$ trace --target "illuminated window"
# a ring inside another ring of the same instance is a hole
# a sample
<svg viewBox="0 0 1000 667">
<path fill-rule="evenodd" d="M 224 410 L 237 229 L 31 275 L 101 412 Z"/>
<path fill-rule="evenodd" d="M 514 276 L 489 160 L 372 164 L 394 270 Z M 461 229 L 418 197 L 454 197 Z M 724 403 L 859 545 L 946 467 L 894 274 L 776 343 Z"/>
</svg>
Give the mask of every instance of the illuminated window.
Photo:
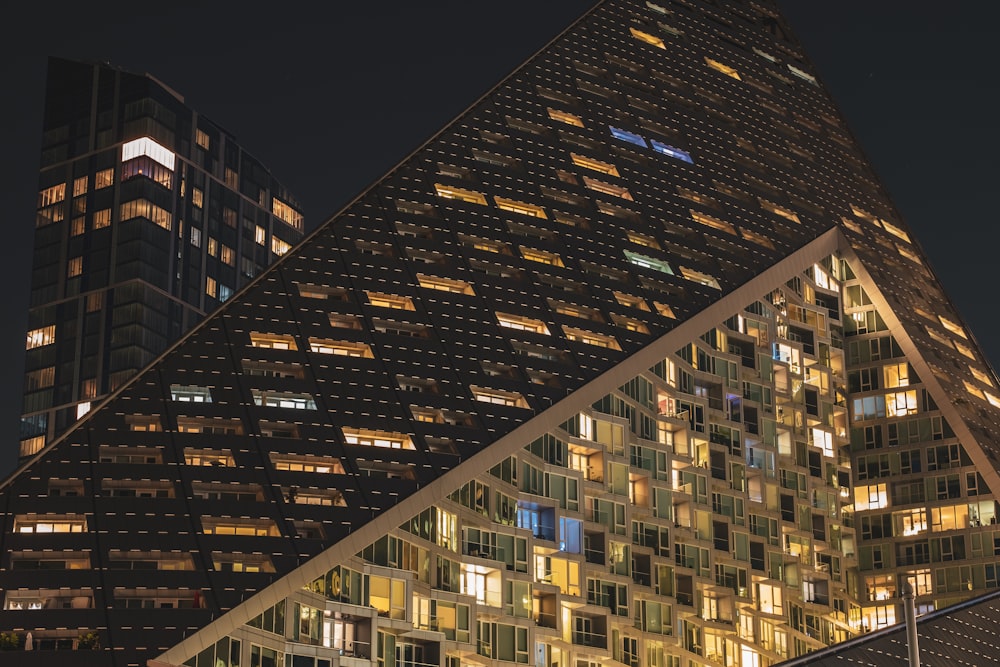
<svg viewBox="0 0 1000 667">
<path fill-rule="evenodd" d="M 208 150 L 210 146 L 210 138 L 207 133 L 200 129 L 196 129 L 196 133 L 195 138 L 197 145 L 206 150 Z"/>
<path fill-rule="evenodd" d="M 651 311 L 645 300 L 640 297 L 616 291 L 614 292 L 614 296 L 618 303 L 621 305 L 645 311 Z"/>
<path fill-rule="evenodd" d="M 77 197 L 86 194 L 88 187 L 88 176 L 82 176 L 73 180 L 73 197 Z"/>
<path fill-rule="evenodd" d="M 472 286 L 466 281 L 431 276 L 421 273 L 417 274 L 418 281 L 421 287 L 442 291 L 462 294 L 473 295 L 474 293 Z"/>
<path fill-rule="evenodd" d="M 103 170 L 96 173 L 94 179 L 94 186 L 95 190 L 111 186 L 114 182 L 114 168 L 109 168 L 104 170 Z"/>
<path fill-rule="evenodd" d="M 912 243 L 907 233 L 900 228 L 895 226 L 884 220 L 881 220 L 882 226 L 886 231 L 907 243 Z"/>
<path fill-rule="evenodd" d="M 238 536 L 252 536 L 256 537 L 273 536 L 281 536 L 280 530 L 272 519 L 227 518 L 202 516 L 201 520 L 203 532 L 207 534 Z"/>
<path fill-rule="evenodd" d="M 208 296 L 215 298 L 217 295 L 217 281 L 213 278 L 207 275 L 206 280 L 206 284 L 205 291 Z"/>
<path fill-rule="evenodd" d="M 627 317 L 612 313 L 611 318 L 616 325 L 630 331 L 645 334 L 649 334 L 649 330 L 645 323 L 633 318 Z"/>
<path fill-rule="evenodd" d="M 886 402 L 886 413 L 888 417 L 897 417 L 915 414 L 918 412 L 917 401 L 917 394 L 916 390 L 908 390 L 910 391 L 893 392 L 886 394 L 885 398 Z"/>
<path fill-rule="evenodd" d="M 363 358 L 374 358 L 374 355 L 369 345 L 359 342 L 334 340 L 315 338 L 311 337 L 309 340 L 310 351 L 315 353 L 324 354 Z"/>
<path fill-rule="evenodd" d="M 339 458 L 310 455 L 298 455 L 271 453 L 270 458 L 276 470 L 298 472 L 304 472 L 326 474 L 344 474 L 345 471 Z"/>
<path fill-rule="evenodd" d="M 173 170 L 175 163 L 175 154 L 171 151 L 148 137 L 144 137 L 127 142 L 122 145 L 122 162 L 144 156 L 148 157 L 162 165 L 168 169 Z"/>
<path fill-rule="evenodd" d="M 255 332 L 250 332 L 251 347 L 271 349 L 292 350 L 297 350 L 296 342 L 293 336 L 289 335 L 274 334 Z"/>
<path fill-rule="evenodd" d="M 393 449 L 416 449 L 410 436 L 402 433 L 343 427 L 342 430 L 345 440 L 348 444 Z"/>
<path fill-rule="evenodd" d="M 476 401 L 522 408 L 529 408 L 528 403 L 520 393 L 480 387 L 471 384 L 470 388 Z"/>
<path fill-rule="evenodd" d="M 386 308 L 398 309 L 411 311 L 415 310 L 415 306 L 411 297 L 371 291 L 365 291 L 369 305 Z"/>
<path fill-rule="evenodd" d="M 801 224 L 801 221 L 796 213 L 788 209 L 762 198 L 758 198 L 761 207 L 770 212 L 780 216 L 793 222 Z"/>
<path fill-rule="evenodd" d="M 174 384 L 170 384 L 171 400 L 183 402 L 212 403 L 211 390 L 207 387 Z"/>
<path fill-rule="evenodd" d="M 469 203 L 473 203 L 483 205 L 487 204 L 485 196 L 478 192 L 444 185 L 436 183 L 434 187 L 438 196 L 448 199 L 455 199 Z"/>
<path fill-rule="evenodd" d="M 546 251 L 529 248 L 520 245 L 519 249 L 523 258 L 527 260 L 549 265 L 560 267 L 564 266 L 560 256 L 557 254 Z"/>
<path fill-rule="evenodd" d="M 320 299 L 330 299 L 343 301 L 346 300 L 346 291 L 342 288 L 337 288 L 319 285 L 296 283 L 297 288 L 300 296 L 305 298 Z"/>
<path fill-rule="evenodd" d="M 574 153 L 571 153 L 571 158 L 575 165 L 617 177 L 620 175 L 615 165 L 591 158 Z"/>
<path fill-rule="evenodd" d="M 667 317 L 672 319 L 676 319 L 676 315 L 673 310 L 669 305 L 662 303 L 658 301 L 655 301 L 654 304 L 658 313 L 662 316 Z"/>
<path fill-rule="evenodd" d="M 233 457 L 229 450 L 199 449 L 187 447 L 184 451 L 185 464 L 192 466 L 211 466 L 232 467 L 235 465 Z"/>
<path fill-rule="evenodd" d="M 688 152 L 661 142 L 655 140 L 651 140 L 651 145 L 655 151 L 668 156 L 672 158 L 677 159 L 690 164 L 694 164 L 692 157 Z"/>
<path fill-rule="evenodd" d="M 958 324 L 942 316 L 938 316 L 938 319 L 945 328 L 952 333 L 960 336 L 966 340 L 968 337 L 963 328 Z"/>
<path fill-rule="evenodd" d="M 570 340 L 584 343 L 590 345 L 617 350 L 621 350 L 619 343 L 614 337 L 563 325 L 562 328 L 564 335 Z"/>
<path fill-rule="evenodd" d="M 55 325 L 48 325 L 48 326 L 28 331 L 27 335 L 26 350 L 29 350 L 51 344 L 55 342 Z"/>
<path fill-rule="evenodd" d="M 633 252 L 625 249 L 623 252 L 630 263 L 643 268 L 651 269 L 671 275 L 675 275 L 669 264 L 665 261 L 661 260 L 645 255 Z"/>
<path fill-rule="evenodd" d="M 192 199 L 192 204 L 197 208 L 202 208 L 204 204 L 204 194 L 202 190 L 196 187 L 192 187 L 192 193 L 191 191 Z"/>
<path fill-rule="evenodd" d="M 235 250 L 228 246 L 222 244 L 221 249 L 220 258 L 222 262 L 230 266 L 235 266 Z M 191 231 L 194 231 L 193 227 Z"/>
<path fill-rule="evenodd" d="M 289 205 L 276 198 L 272 197 L 272 210 L 274 215 L 290 226 L 301 231 L 303 228 L 303 215 L 299 212 Z"/>
<path fill-rule="evenodd" d="M 643 147 L 647 147 L 645 139 L 637 134 L 611 126 L 610 127 L 611 134 L 617 139 L 624 141 Z"/>
<path fill-rule="evenodd" d="M 666 48 L 663 40 L 656 36 L 639 30 L 633 27 L 630 27 L 631 34 L 637 39 L 641 41 L 652 45 L 662 49 Z"/>
<path fill-rule="evenodd" d="M 626 235 L 629 241 L 633 243 L 658 250 L 661 249 L 659 244 L 654 238 L 634 232 L 626 231 Z"/>
<path fill-rule="evenodd" d="M 742 80 L 737 70 L 711 58 L 705 57 L 706 64 L 711 68 L 737 80 Z"/>
<path fill-rule="evenodd" d="M 550 333 L 546 325 L 543 321 L 512 314 L 497 312 L 496 316 L 500 326 L 517 330 L 528 331 L 535 333 L 546 334 Z"/>
<path fill-rule="evenodd" d="M 74 514 L 54 515 L 43 515 L 28 514 L 24 515 L 15 515 L 14 520 L 14 533 L 81 533 L 87 531 L 87 518 L 83 516 Z"/>
<path fill-rule="evenodd" d="M 694 221 L 706 226 L 734 235 L 737 233 L 735 227 L 731 224 L 689 208 L 689 213 Z"/>
<path fill-rule="evenodd" d="M 600 322 L 604 322 L 603 317 L 598 309 L 568 303 L 550 298 L 547 299 L 549 307 L 558 313 L 574 317 Z"/>
<path fill-rule="evenodd" d="M 98 229 L 110 226 L 111 222 L 111 209 L 104 209 L 93 212 L 93 228 Z"/>
<path fill-rule="evenodd" d="M 718 280 L 717 280 L 708 274 L 682 265 L 681 270 L 681 275 L 694 282 L 699 283 L 708 287 L 713 287 L 718 290 L 723 289 Z"/>
<path fill-rule="evenodd" d="M 755 232 L 742 228 L 741 227 L 740 232 L 744 239 L 752 242 L 767 248 L 771 250 L 775 250 L 775 246 L 771 240 L 764 236 Z"/>
<path fill-rule="evenodd" d="M 30 371 L 25 374 L 25 390 L 29 392 L 52 386 L 54 383 L 54 378 L 55 366 L 49 366 L 39 369 Z"/>
<path fill-rule="evenodd" d="M 28 439 L 21 440 L 19 444 L 19 456 L 24 457 L 33 455 L 42 449 L 45 444 L 45 436 L 36 436 Z"/>
<path fill-rule="evenodd" d="M 976 359 L 975 354 L 971 348 L 956 341 L 953 341 L 954 346 L 957 351 L 964 356 L 971 359 Z"/>
<path fill-rule="evenodd" d="M 272 236 L 271 250 L 273 254 L 280 257 L 286 253 L 291 249 L 291 244 L 282 240 L 275 236 Z"/>
<path fill-rule="evenodd" d="M 267 237 L 267 230 L 263 227 L 256 224 L 254 228 L 255 232 L 255 241 L 258 245 L 265 246 Z"/>
<path fill-rule="evenodd" d="M 967 381 L 963 380 L 963 383 L 967 392 L 978 398 L 985 400 L 985 396 L 982 390 Z"/>
<path fill-rule="evenodd" d="M 814 85 L 818 85 L 817 79 L 803 70 L 791 64 L 787 64 L 788 70 L 795 76 Z"/>
<path fill-rule="evenodd" d="M 888 505 L 888 498 L 885 483 L 865 486 L 861 485 L 855 487 L 855 502 L 854 507 L 855 511 L 863 511 L 879 509 L 885 509 Z"/>
<path fill-rule="evenodd" d="M 66 184 L 62 183 L 42 190 L 39 193 L 37 208 L 43 208 L 61 202 L 65 199 L 66 189 Z"/>
<path fill-rule="evenodd" d="M 896 247 L 900 255 L 919 265 L 923 265 L 922 261 L 913 251 L 906 247 L 901 245 L 897 245 Z"/>
<path fill-rule="evenodd" d="M 252 389 L 252 394 L 255 406 L 272 407 L 306 410 L 316 410 L 317 408 L 314 397 L 310 394 Z"/>
<path fill-rule="evenodd" d="M 989 386 L 993 386 L 994 384 L 990 376 L 975 366 L 969 365 L 969 370 L 977 380 Z"/>
<path fill-rule="evenodd" d="M 510 250 L 506 244 L 498 241 L 476 237 L 472 237 L 464 235 L 460 235 L 461 240 L 464 245 L 470 246 L 474 249 L 498 254 L 511 255 Z"/>
<path fill-rule="evenodd" d="M 131 200 L 133 201 L 123 202 L 120 206 L 120 219 L 122 222 L 137 218 L 144 218 L 153 222 L 164 229 L 170 230 L 172 226 L 172 217 L 169 211 L 153 204 L 149 201 L 144 199 Z"/>
<path fill-rule="evenodd" d="M 570 113 L 561 111 L 551 108 L 547 108 L 548 114 L 551 119 L 578 127 L 584 127 L 584 123 L 580 117 Z"/>
<path fill-rule="evenodd" d="M 82 263 L 82 257 L 75 257 L 70 259 L 67 265 L 67 277 L 75 277 L 81 275 L 83 270 Z"/>
<path fill-rule="evenodd" d="M 590 189 L 605 194 L 619 197 L 630 201 L 634 201 L 633 197 L 627 189 L 623 187 L 611 184 L 585 176 L 584 175 L 583 180 L 585 185 Z"/>
<path fill-rule="evenodd" d="M 542 218 L 547 218 L 544 208 L 540 206 L 498 197 L 493 197 L 497 205 L 502 210 L 514 212 L 533 217 Z"/>
</svg>

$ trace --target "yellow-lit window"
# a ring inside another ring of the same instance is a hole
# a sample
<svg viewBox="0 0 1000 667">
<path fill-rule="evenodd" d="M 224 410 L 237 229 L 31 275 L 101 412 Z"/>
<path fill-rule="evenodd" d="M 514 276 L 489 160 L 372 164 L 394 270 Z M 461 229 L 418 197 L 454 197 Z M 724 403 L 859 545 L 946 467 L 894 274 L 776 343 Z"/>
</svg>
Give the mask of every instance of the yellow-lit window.
<svg viewBox="0 0 1000 667">
<path fill-rule="evenodd" d="M 380 307 L 413 311 L 415 308 L 412 298 L 408 296 L 396 295 L 385 293 L 365 290 L 369 305 Z"/>
<path fill-rule="evenodd" d="M 917 256 L 915 252 L 904 246 L 896 244 L 896 247 L 900 255 L 919 265 L 923 264 L 922 260 Z"/>
<path fill-rule="evenodd" d="M 170 230 L 172 226 L 172 216 L 169 211 L 153 204 L 149 201 L 144 199 L 138 199 L 124 202 L 120 206 L 120 221 L 125 221 L 137 218 L 144 218 L 153 222 L 164 229 Z"/>
<path fill-rule="evenodd" d="M 474 295 L 473 287 L 467 282 L 460 280 L 431 276 L 424 274 L 418 272 L 417 276 L 420 286 L 429 289 L 469 295 Z"/>
<path fill-rule="evenodd" d="M 275 216 L 297 230 L 303 230 L 304 219 L 302 214 L 289 205 L 276 198 L 272 198 L 272 210 Z"/>
<path fill-rule="evenodd" d="M 762 235 L 744 228 L 740 228 L 740 233 L 743 237 L 743 238 L 756 244 L 767 248 L 771 250 L 775 249 L 773 242 L 768 238 Z"/>
<path fill-rule="evenodd" d="M 202 517 L 203 533 L 208 534 L 238 536 L 253 536 L 257 537 L 270 536 L 280 536 L 280 531 L 272 519 L 221 518 L 211 517 Z"/>
<path fill-rule="evenodd" d="M 931 520 L 932 528 L 935 532 L 961 529 L 969 528 L 969 504 L 941 507 L 931 507 Z"/>
<path fill-rule="evenodd" d="M 359 342 L 324 339 L 312 337 L 309 339 L 310 351 L 315 353 L 324 354 L 363 358 L 374 358 L 374 355 L 369 345 Z"/>
<path fill-rule="evenodd" d="M 98 229 L 110 226 L 111 222 L 111 209 L 104 209 L 93 212 L 93 228 Z"/>
<path fill-rule="evenodd" d="M 109 168 L 98 172 L 94 175 L 94 189 L 100 189 L 114 185 L 114 168 Z"/>
<path fill-rule="evenodd" d="M 584 183 L 588 188 L 600 193 L 619 197 L 631 201 L 635 200 L 626 188 L 605 182 L 585 176 L 583 176 Z"/>
<path fill-rule="evenodd" d="M 87 517 L 72 514 L 64 515 L 38 515 L 29 514 L 25 515 L 16 515 L 14 521 L 14 533 L 83 533 L 87 528 Z"/>
<path fill-rule="evenodd" d="M 888 498 L 886 488 L 886 483 L 855 487 L 855 503 L 854 507 L 855 511 L 865 511 L 869 510 L 882 509 L 888 507 Z"/>
<path fill-rule="evenodd" d="M 61 202 L 65 199 L 66 189 L 66 184 L 62 183 L 39 191 L 38 206 L 39 209 Z"/>
<path fill-rule="evenodd" d="M 545 323 L 540 320 L 512 314 L 497 312 L 496 316 L 500 326 L 517 330 L 528 331 L 535 333 L 546 334 L 550 333 Z"/>
<path fill-rule="evenodd" d="M 595 346 L 617 350 L 621 350 L 620 344 L 614 337 L 563 325 L 562 328 L 564 335 L 570 340 L 576 341 Z"/>
<path fill-rule="evenodd" d="M 75 277 L 82 274 L 82 257 L 75 257 L 70 259 L 67 265 L 67 277 Z"/>
<path fill-rule="evenodd" d="M 978 398 L 985 400 L 985 396 L 982 390 L 967 381 L 963 380 L 963 383 L 967 392 Z"/>
<path fill-rule="evenodd" d="M 344 474 L 345 471 L 339 458 L 310 455 L 295 455 L 270 453 L 270 458 L 275 469 L 285 471 L 318 473 L 327 474 Z"/>
<path fill-rule="evenodd" d="M 297 345 L 293 336 L 289 335 L 275 334 L 256 332 L 250 332 L 250 336 L 251 346 L 257 348 L 291 350 L 297 350 Z"/>
<path fill-rule="evenodd" d="M 206 294 L 214 298 L 216 297 L 218 292 L 217 287 L 217 282 L 214 278 L 210 277 L 206 277 L 206 289 L 205 287 Z"/>
<path fill-rule="evenodd" d="M 45 444 L 45 436 L 36 436 L 28 439 L 21 440 L 19 444 L 19 456 L 24 457 L 33 455 L 42 449 Z"/>
<path fill-rule="evenodd" d="M 410 436 L 402 433 L 343 427 L 342 430 L 345 440 L 349 444 L 394 449 L 416 449 Z"/>
<path fill-rule="evenodd" d="M 271 251 L 277 256 L 281 256 L 288 252 L 291 248 L 291 244 L 282 240 L 275 236 L 272 236 Z"/>
<path fill-rule="evenodd" d="M 258 245 L 265 246 L 267 237 L 267 231 L 264 227 L 257 225 L 255 227 L 255 241 Z"/>
<path fill-rule="evenodd" d="M 654 238 L 641 234 L 629 231 L 625 231 L 630 242 L 647 247 L 657 249 L 661 249 L 659 244 Z"/>
<path fill-rule="evenodd" d="M 712 276 L 706 273 L 695 270 L 681 265 L 680 270 L 684 278 L 718 290 L 722 289 L 717 280 Z"/>
<path fill-rule="evenodd" d="M 196 187 L 192 187 L 192 202 L 194 206 L 198 208 L 202 208 L 204 204 L 204 195 L 202 190 Z"/>
<path fill-rule="evenodd" d="M 706 57 L 705 58 L 706 64 L 711 68 L 737 80 L 741 80 L 741 77 L 736 69 L 726 65 L 716 60 Z"/>
<path fill-rule="evenodd" d="M 71 223 L 70 232 L 71 236 L 77 236 L 83 234 L 85 231 L 85 219 L 83 216 L 79 216 L 72 219 Z"/>
<path fill-rule="evenodd" d="M 651 311 L 645 300 L 640 297 L 617 291 L 613 293 L 616 301 L 621 305 L 645 311 Z"/>
<path fill-rule="evenodd" d="M 216 257 L 218 254 L 218 240 L 212 237 L 209 237 L 207 247 L 207 252 L 209 256 Z M 194 239 L 196 235 L 192 234 L 192 239 Z M 192 231 L 196 231 L 193 228 Z"/>
<path fill-rule="evenodd" d="M 878 219 L 872 214 L 860 208 L 853 204 L 849 205 L 855 216 L 872 224 L 878 227 L 881 227 Z"/>
<path fill-rule="evenodd" d="M 667 317 L 672 319 L 676 319 L 676 315 L 671 307 L 667 304 L 662 303 L 658 301 L 655 301 L 654 304 L 658 313 L 662 316 Z"/>
<path fill-rule="evenodd" d="M 222 262 L 230 266 L 235 266 L 235 250 L 229 246 L 223 245 L 221 247 L 220 258 Z"/>
<path fill-rule="evenodd" d="M 886 394 L 886 409 L 888 417 L 896 417 L 916 414 L 918 410 L 916 390 L 909 390 L 910 391 L 892 392 Z"/>
<path fill-rule="evenodd" d="M 229 450 L 197 449 L 188 447 L 184 449 L 185 464 L 191 466 L 212 466 L 233 467 L 235 464 L 233 456 Z"/>
<path fill-rule="evenodd" d="M 663 40 L 656 36 L 636 29 L 634 27 L 630 27 L 631 34 L 637 39 L 641 41 L 652 45 L 662 49 L 666 48 Z"/>
<path fill-rule="evenodd" d="M 469 387 L 477 401 L 501 405 L 523 408 L 529 408 L 528 403 L 520 393 L 488 388 L 484 388 L 473 385 Z"/>
<path fill-rule="evenodd" d="M 734 235 L 737 233 L 735 227 L 731 224 L 689 208 L 689 213 L 694 221 L 706 226 Z"/>
<path fill-rule="evenodd" d="M 54 343 L 56 339 L 55 334 L 56 327 L 55 324 L 27 331 L 26 351 Z"/>
<path fill-rule="evenodd" d="M 645 323 L 633 318 L 627 317 L 612 313 L 611 318 L 616 325 L 630 331 L 644 334 L 648 334 L 649 330 Z"/>
<path fill-rule="evenodd" d="M 483 194 L 475 191 L 454 187 L 436 183 L 434 187 L 438 196 L 448 199 L 455 199 L 469 203 L 484 205 L 488 204 Z"/>
<path fill-rule="evenodd" d="M 200 129 L 196 129 L 196 144 L 202 148 L 208 150 L 210 146 L 210 138 L 207 133 Z"/>
<path fill-rule="evenodd" d="M 497 197 L 493 197 L 497 205 L 502 210 L 514 212 L 532 217 L 541 218 L 547 218 L 544 208 L 540 206 L 528 203 Z"/>
<path fill-rule="evenodd" d="M 958 335 L 964 339 L 968 338 L 963 328 L 958 324 L 942 316 L 938 316 L 938 319 L 945 328 L 952 333 Z"/>
<path fill-rule="evenodd" d="M 786 208 L 762 198 L 758 198 L 760 203 L 761 207 L 770 212 L 780 216 L 793 222 L 801 224 L 801 221 L 797 214 Z"/>
<path fill-rule="evenodd" d="M 584 127 L 584 123 L 580 117 L 570 113 L 557 110 L 552 108 L 547 108 L 548 114 L 551 119 L 578 127 Z"/>
<path fill-rule="evenodd" d="M 560 256 L 556 253 L 520 246 L 520 251 L 523 258 L 527 260 L 549 265 L 560 267 L 564 266 Z"/>
<path fill-rule="evenodd" d="M 882 225 L 885 230 L 896 237 L 901 239 L 907 243 L 912 243 L 907 233 L 900 228 L 895 226 L 884 220 L 881 220 Z"/>
<path fill-rule="evenodd" d="M 969 370 L 977 380 L 989 386 L 993 386 L 994 384 L 990 376 L 975 366 L 969 365 Z"/>
<path fill-rule="evenodd" d="M 88 176 L 83 176 L 78 178 L 74 179 L 73 184 L 73 196 L 76 197 L 86 194 L 88 187 Z"/>
<path fill-rule="evenodd" d="M 574 153 L 571 153 L 571 160 L 578 166 L 600 172 L 606 174 L 618 177 L 620 175 L 615 165 Z"/>
<path fill-rule="evenodd" d="M 956 341 L 954 341 L 954 346 L 957 351 L 964 356 L 971 359 L 976 359 L 975 354 L 971 348 Z"/>
<path fill-rule="evenodd" d="M 558 313 L 574 317 L 600 322 L 605 322 L 601 312 L 597 309 L 564 302 L 549 298 L 547 300 L 549 307 Z"/>
<path fill-rule="evenodd" d="M 905 387 L 909 385 L 909 377 L 908 373 L 909 369 L 908 363 L 902 362 L 887 365 L 883 367 L 884 385 L 887 388 Z"/>
</svg>

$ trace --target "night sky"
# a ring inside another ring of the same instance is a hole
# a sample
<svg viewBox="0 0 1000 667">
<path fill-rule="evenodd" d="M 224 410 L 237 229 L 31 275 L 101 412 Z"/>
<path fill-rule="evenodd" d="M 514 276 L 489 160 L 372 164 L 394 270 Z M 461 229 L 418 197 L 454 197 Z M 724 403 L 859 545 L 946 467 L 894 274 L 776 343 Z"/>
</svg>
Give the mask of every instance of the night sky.
<svg viewBox="0 0 1000 667">
<path fill-rule="evenodd" d="M 182 94 L 189 105 L 228 130 L 300 199 L 310 227 L 322 221 L 458 114 L 592 4 L 589 0 L 509 0 L 488 3 L 461 0 L 301 3 L 282 4 L 246 2 L 177 3 L 82 3 L 50 2 L 18 7 L 27 17 L 7 25 L 1 69 L 6 90 L 0 109 L 0 193 L 7 232 L 0 249 L 0 276 L 5 287 L 6 313 L 0 332 L 0 475 L 13 468 L 16 452 L 46 61 L 48 54 L 83 60 L 105 60 L 133 72 L 148 72 Z M 898 208 L 929 257 L 931 265 L 994 365 L 1000 358 L 1000 317 L 988 282 L 1000 236 L 994 197 L 1000 180 L 1000 100 L 995 26 L 1000 24 L 1000 3 L 884 0 L 780 0 L 781 7 Z"/>
</svg>

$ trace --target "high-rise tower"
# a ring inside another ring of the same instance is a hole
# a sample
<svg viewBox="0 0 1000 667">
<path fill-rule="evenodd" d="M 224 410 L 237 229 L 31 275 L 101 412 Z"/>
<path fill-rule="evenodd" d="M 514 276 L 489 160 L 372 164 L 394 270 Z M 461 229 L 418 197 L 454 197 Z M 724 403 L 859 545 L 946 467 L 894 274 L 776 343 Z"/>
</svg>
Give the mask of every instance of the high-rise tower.
<svg viewBox="0 0 1000 667">
<path fill-rule="evenodd" d="M 773 6 L 762 2 L 604 0 L 268 270 L 67 434 L 24 465 L 0 490 L 5 512 L 2 628 L 32 634 L 38 665 L 57 647 L 78 664 L 259 665 L 489 665 L 505 663 L 579 667 L 614 661 L 631 666 L 768 665 L 895 622 L 900 579 L 910 577 L 923 611 L 997 587 L 996 502 L 1000 391 L 990 369 Z"/>
<path fill-rule="evenodd" d="M 49 59 L 30 305 L 20 455 L 29 457 L 66 430 L 96 402 L 119 387 L 206 314 L 216 307 L 303 236 L 303 220 L 295 199 L 223 129 L 187 107 L 179 95 L 150 76 L 127 73 L 109 65 Z"/>
</svg>

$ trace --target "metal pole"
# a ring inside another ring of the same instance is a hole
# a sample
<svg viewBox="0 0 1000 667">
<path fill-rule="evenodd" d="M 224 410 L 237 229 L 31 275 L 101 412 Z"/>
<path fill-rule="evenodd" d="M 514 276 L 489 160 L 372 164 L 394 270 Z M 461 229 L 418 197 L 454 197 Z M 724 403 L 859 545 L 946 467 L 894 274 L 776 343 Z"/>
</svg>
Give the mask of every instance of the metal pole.
<svg viewBox="0 0 1000 667">
<path fill-rule="evenodd" d="M 902 583 L 902 596 L 906 630 L 908 654 L 908 661 L 909 667 L 920 667 L 918 640 L 913 589 L 908 578 Z"/>
</svg>

